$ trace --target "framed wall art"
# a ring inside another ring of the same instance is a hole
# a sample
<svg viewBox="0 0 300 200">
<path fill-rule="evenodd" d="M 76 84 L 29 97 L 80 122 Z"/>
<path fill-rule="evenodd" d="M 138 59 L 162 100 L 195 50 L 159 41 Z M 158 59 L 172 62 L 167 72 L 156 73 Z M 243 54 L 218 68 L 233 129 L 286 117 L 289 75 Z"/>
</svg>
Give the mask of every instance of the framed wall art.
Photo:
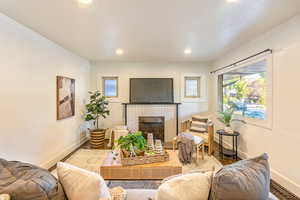
<svg viewBox="0 0 300 200">
<path fill-rule="evenodd" d="M 57 120 L 60 120 L 65 119 L 71 117 L 75 115 L 75 79 L 65 77 L 61 76 L 57 76 Z"/>
</svg>

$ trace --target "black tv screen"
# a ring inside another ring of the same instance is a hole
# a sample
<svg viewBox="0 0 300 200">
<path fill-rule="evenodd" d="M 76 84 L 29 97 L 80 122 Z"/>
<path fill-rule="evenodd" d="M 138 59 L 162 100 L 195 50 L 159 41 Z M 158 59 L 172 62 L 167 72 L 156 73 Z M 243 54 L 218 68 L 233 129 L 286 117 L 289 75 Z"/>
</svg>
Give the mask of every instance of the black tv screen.
<svg viewBox="0 0 300 200">
<path fill-rule="evenodd" d="M 173 92 L 173 79 L 171 78 L 131 78 L 130 81 L 130 103 L 174 103 Z"/>
</svg>

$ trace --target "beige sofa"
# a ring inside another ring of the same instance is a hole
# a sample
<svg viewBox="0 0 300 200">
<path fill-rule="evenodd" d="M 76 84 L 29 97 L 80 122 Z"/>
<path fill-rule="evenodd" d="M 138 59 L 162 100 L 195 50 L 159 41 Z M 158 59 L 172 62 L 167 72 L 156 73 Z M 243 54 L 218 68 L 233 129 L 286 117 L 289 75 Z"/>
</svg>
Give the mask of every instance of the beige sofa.
<svg viewBox="0 0 300 200">
<path fill-rule="evenodd" d="M 131 189 L 127 190 L 128 197 L 127 200 L 149 200 L 149 198 L 155 200 L 155 198 L 156 190 L 137 189 Z M 271 192 L 269 195 L 269 199 L 267 200 L 278 200 L 277 196 L 276 198 Z"/>
<path fill-rule="evenodd" d="M 127 200 L 149 200 L 149 198 L 155 200 L 155 198 L 156 190 L 137 189 L 130 189 L 128 190 L 127 191 Z M 8 195 L 0 195 L 0 200 L 11 200 L 6 196 Z M 267 200 L 278 200 L 274 195 L 270 193 L 269 199 Z"/>
<path fill-rule="evenodd" d="M 27 200 L 41 199 L 40 197 L 46 200 L 64 200 L 65 198 L 62 188 L 55 177 L 51 175 L 48 171 L 32 165 L 26 163 L 7 161 L 0 158 L 0 169 L 2 180 L 0 180 L 0 184 L 2 182 L 0 185 L 0 194 L 10 193 L 15 197 L 14 200 L 26 199 Z M 151 199 L 155 200 L 155 197 L 157 190 L 137 189 L 127 189 L 127 200 L 147 200 Z M 268 200 L 278 200 L 274 195 L 270 193 Z M 8 200 L 4 194 L 1 198 L 1 194 L 0 196 L 0 200 Z M 26 194 L 30 194 L 30 198 L 26 198 Z M 31 193 L 25 192 L 27 191 L 31 191 Z M 25 183 L 32 183 L 30 184 L 23 184 Z"/>
</svg>

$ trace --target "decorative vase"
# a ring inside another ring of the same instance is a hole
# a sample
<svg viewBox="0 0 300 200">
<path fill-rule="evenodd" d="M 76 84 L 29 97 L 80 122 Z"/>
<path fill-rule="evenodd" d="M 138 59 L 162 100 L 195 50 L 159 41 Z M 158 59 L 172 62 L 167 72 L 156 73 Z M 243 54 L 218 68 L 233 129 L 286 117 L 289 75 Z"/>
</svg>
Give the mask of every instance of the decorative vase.
<svg viewBox="0 0 300 200">
<path fill-rule="evenodd" d="M 153 134 L 152 133 L 148 133 L 147 136 L 147 142 L 148 150 L 153 151 L 154 149 L 154 143 Z"/>
<path fill-rule="evenodd" d="M 104 147 L 105 135 L 105 129 L 98 129 L 91 131 L 91 133 L 90 144 L 92 149 L 99 149 L 103 147 Z"/>
<path fill-rule="evenodd" d="M 155 153 L 160 154 L 164 153 L 163 152 L 163 148 L 161 140 L 156 140 L 155 143 Z"/>
</svg>

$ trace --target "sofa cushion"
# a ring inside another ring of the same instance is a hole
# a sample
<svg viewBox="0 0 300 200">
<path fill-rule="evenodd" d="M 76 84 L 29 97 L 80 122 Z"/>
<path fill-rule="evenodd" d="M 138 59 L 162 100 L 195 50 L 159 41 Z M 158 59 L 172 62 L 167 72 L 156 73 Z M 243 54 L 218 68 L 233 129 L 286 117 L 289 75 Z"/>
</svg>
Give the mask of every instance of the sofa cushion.
<svg viewBox="0 0 300 200">
<path fill-rule="evenodd" d="M 0 200 L 10 200 L 10 196 L 7 194 L 0 194 Z"/>
<path fill-rule="evenodd" d="M 0 159 L 0 194 L 10 194 L 12 200 L 61 200 L 65 199 L 64 193 L 57 179 L 46 170 L 30 164 L 14 161 L 7 161 L 3 159 Z"/>
<path fill-rule="evenodd" d="M 90 200 L 98 200 L 101 198 L 105 198 L 109 199 L 111 198 L 109 190 L 105 183 L 104 179 L 100 175 L 74 166 L 69 164 L 60 162 L 57 166 L 57 171 L 59 180 L 62 184 L 67 196 L 68 200 L 81 200 L 85 199 Z"/>
<path fill-rule="evenodd" d="M 211 185 L 211 181 L 213 172 L 207 172 L 205 173 L 195 173 L 187 174 L 173 178 L 163 183 L 159 188 L 156 196 L 156 200 L 207 200 L 208 198 Z"/>
<path fill-rule="evenodd" d="M 270 171 L 268 161 L 268 154 L 264 154 L 260 156 L 255 158 L 240 161 L 231 165 L 225 166 L 216 173 L 213 179 L 212 191 L 211 193 L 212 199 L 221 200 L 237 200 L 241 199 L 246 200 L 257 200 L 268 199 L 269 195 L 270 181 Z"/>
</svg>

